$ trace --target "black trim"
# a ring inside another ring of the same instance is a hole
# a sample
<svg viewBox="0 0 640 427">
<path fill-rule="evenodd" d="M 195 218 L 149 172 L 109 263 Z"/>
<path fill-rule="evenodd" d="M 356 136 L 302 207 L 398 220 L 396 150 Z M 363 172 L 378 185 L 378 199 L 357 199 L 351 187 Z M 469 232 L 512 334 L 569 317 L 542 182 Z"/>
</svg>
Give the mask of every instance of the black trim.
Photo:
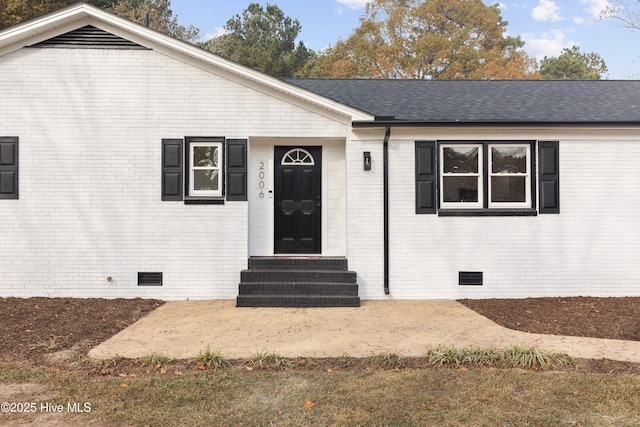
<svg viewBox="0 0 640 427">
<path fill-rule="evenodd" d="M 224 198 L 212 198 L 192 197 L 184 197 L 184 205 L 224 205 L 225 203 Z"/>
<path fill-rule="evenodd" d="M 623 126 L 640 127 L 640 121 L 592 121 L 588 122 L 574 121 L 559 122 L 553 121 L 414 121 L 408 120 L 406 121 L 399 120 L 395 121 L 352 121 L 352 128 L 385 128 L 389 126 L 394 127 L 451 127 L 455 128 L 468 127 L 546 127 L 590 127 Z"/>
<path fill-rule="evenodd" d="M 538 178 L 540 182 L 539 187 L 539 209 L 541 214 L 560 214 L 559 175 L 559 141 L 541 141 L 539 144 L 539 151 Z"/>
<path fill-rule="evenodd" d="M 497 209 L 470 209 L 466 210 L 458 209 L 444 209 L 438 211 L 438 216 L 443 217 L 487 217 L 494 216 L 492 217 L 515 216 L 537 216 L 538 212 L 534 209 Z"/>
<path fill-rule="evenodd" d="M 438 184 L 437 172 L 438 168 L 437 164 L 437 146 L 436 141 L 415 141 L 415 187 L 416 209 L 416 214 L 435 214 L 437 209 L 437 198 Z"/>
<path fill-rule="evenodd" d="M 226 177 L 226 201 L 248 201 L 247 180 L 248 171 L 247 162 L 248 141 L 244 139 L 228 139 L 226 142 L 226 169 L 225 173 Z"/>
<path fill-rule="evenodd" d="M 162 139 L 162 158 L 161 201 L 183 201 L 183 139 Z"/>
<path fill-rule="evenodd" d="M 19 148 L 19 137 L 0 137 L 0 199 L 19 199 L 19 185 L 18 181 L 19 177 L 19 156 L 18 152 Z"/>
<path fill-rule="evenodd" d="M 389 279 L 389 203 L 389 174 L 388 145 L 391 131 L 391 127 L 387 125 L 383 142 L 383 194 L 384 202 L 383 200 L 384 210 L 383 216 L 384 222 L 383 230 L 384 256 L 384 291 L 387 296 L 390 292 Z"/>
</svg>

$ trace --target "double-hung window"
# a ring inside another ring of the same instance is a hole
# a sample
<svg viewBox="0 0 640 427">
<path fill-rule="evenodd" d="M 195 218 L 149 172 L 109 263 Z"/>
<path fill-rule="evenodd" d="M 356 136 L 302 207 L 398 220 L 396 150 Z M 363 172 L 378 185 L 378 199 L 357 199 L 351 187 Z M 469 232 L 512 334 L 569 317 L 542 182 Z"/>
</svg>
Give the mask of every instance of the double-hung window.
<svg viewBox="0 0 640 427">
<path fill-rule="evenodd" d="M 440 148 L 440 165 L 441 175 L 440 184 L 441 208 L 481 208 L 483 204 L 483 152 L 482 145 L 476 144 L 442 144 Z"/>
<path fill-rule="evenodd" d="M 541 214 L 558 214 L 560 209 L 559 160 L 559 141 L 524 141 L 520 140 L 488 141 L 415 141 L 416 214 L 437 214 L 443 216 L 475 216 L 510 215 L 525 216 Z"/>
<path fill-rule="evenodd" d="M 488 174 L 489 208 L 531 208 L 531 144 L 489 144 L 489 169 Z"/>
<path fill-rule="evenodd" d="M 198 197 L 222 197 L 222 153 L 223 141 L 212 140 L 208 141 L 201 141 L 193 140 L 189 142 L 188 159 L 189 181 L 189 196 Z"/>
<path fill-rule="evenodd" d="M 494 143 L 443 143 L 439 145 L 440 195 L 440 209 L 519 209 L 532 208 L 531 170 L 532 166 L 531 143 L 519 143 L 498 142 Z"/>
</svg>

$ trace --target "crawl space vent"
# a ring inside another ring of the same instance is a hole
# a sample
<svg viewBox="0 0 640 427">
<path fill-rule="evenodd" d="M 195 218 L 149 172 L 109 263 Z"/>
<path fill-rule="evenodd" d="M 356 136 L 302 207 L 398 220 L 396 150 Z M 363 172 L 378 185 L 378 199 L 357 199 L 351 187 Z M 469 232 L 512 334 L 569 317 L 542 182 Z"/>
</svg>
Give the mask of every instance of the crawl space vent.
<svg viewBox="0 0 640 427">
<path fill-rule="evenodd" d="M 162 272 L 138 272 L 138 286 L 162 286 Z"/>
<path fill-rule="evenodd" d="M 467 272 L 459 271 L 459 285 L 463 286 L 468 285 L 474 285 L 479 286 L 483 285 L 483 272 Z"/>
</svg>

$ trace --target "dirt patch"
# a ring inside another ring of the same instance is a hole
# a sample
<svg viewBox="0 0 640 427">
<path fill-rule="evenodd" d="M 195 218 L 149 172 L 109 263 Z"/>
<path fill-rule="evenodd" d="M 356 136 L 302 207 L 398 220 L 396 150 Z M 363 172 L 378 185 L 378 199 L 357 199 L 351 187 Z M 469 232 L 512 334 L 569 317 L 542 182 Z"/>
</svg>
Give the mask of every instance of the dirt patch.
<svg viewBox="0 0 640 427">
<path fill-rule="evenodd" d="M 512 329 L 532 333 L 626 340 L 640 341 L 640 298 L 635 297 L 613 298 L 581 297 L 564 298 L 491 299 L 481 300 L 460 300 L 461 303 L 502 326 Z"/>
<path fill-rule="evenodd" d="M 92 348 L 133 323 L 148 313 L 162 305 L 164 301 L 145 299 L 85 299 L 63 298 L 0 298 L 0 360 L 11 361 L 28 361 L 38 364 L 47 364 L 53 354 L 68 350 L 84 355 Z M 66 352 L 63 356 L 73 358 L 72 353 Z"/>
</svg>

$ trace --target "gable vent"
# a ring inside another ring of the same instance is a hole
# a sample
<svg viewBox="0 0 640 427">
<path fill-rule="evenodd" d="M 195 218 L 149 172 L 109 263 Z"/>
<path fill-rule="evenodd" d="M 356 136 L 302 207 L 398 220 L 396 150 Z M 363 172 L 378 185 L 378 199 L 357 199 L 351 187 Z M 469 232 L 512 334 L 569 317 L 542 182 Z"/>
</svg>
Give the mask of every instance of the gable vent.
<svg viewBox="0 0 640 427">
<path fill-rule="evenodd" d="M 117 49 L 146 49 L 146 48 L 131 41 L 115 35 L 90 25 L 69 32 L 36 44 L 30 47 L 43 48 L 54 47 L 77 48 Z"/>
<path fill-rule="evenodd" d="M 467 272 L 459 271 L 459 286 L 471 285 L 475 285 L 479 286 L 483 285 L 483 272 Z"/>
<path fill-rule="evenodd" d="M 138 272 L 138 286 L 162 286 L 162 278 L 163 272 Z"/>
</svg>

